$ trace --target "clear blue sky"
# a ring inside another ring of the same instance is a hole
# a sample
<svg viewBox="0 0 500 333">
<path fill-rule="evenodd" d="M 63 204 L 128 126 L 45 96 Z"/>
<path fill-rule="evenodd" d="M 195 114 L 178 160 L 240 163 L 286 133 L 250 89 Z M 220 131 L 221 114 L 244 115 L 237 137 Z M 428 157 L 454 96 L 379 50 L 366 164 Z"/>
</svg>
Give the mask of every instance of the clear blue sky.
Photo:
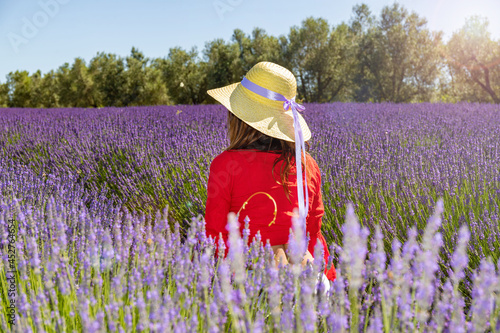
<svg viewBox="0 0 500 333">
<path fill-rule="evenodd" d="M 199 52 L 203 49 L 205 42 L 217 38 L 230 39 L 234 29 L 239 28 L 248 34 L 256 27 L 264 28 L 271 35 L 287 34 L 291 26 L 298 25 L 308 16 L 325 18 L 331 25 L 350 20 L 353 6 L 363 1 L 338 0 L 141 0 L 0 0 L 0 82 L 5 82 L 6 73 L 19 69 L 27 70 L 31 73 L 39 69 L 44 73 L 67 62 L 72 63 L 75 57 L 83 57 L 87 62 L 100 51 L 126 56 L 134 45 L 148 57 L 165 57 L 170 47 L 179 46 L 187 49 L 197 45 Z M 463 25 L 467 17 L 476 14 L 489 17 L 491 33 L 495 39 L 500 39 L 500 0 L 399 0 L 400 4 L 426 18 L 431 29 L 444 31 L 446 39 Z M 363 2 L 378 16 L 384 5 L 392 4 L 394 0 L 367 0 Z"/>
</svg>

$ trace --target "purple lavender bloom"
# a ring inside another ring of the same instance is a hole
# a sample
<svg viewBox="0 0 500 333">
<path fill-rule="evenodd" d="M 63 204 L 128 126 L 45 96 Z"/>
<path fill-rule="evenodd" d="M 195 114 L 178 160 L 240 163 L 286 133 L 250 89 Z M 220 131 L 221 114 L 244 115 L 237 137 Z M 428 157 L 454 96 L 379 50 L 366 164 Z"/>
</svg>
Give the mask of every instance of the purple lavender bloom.
<svg viewBox="0 0 500 333">
<path fill-rule="evenodd" d="M 292 220 L 292 228 L 289 234 L 288 249 L 289 256 L 293 271 L 297 277 L 300 272 L 300 264 L 307 250 L 307 245 L 305 229 L 303 222 L 299 219 L 298 208 L 294 208 Z"/>
<path fill-rule="evenodd" d="M 9 267 L 7 252 L 7 219 L 17 216 L 16 266 L 19 271 L 19 327 L 26 331 L 60 330 L 161 331 L 188 331 L 198 324 L 204 331 L 219 332 L 231 326 L 254 331 L 312 330 L 316 323 L 326 327 L 325 331 L 355 330 L 382 331 L 442 330 L 452 332 L 499 330 L 497 314 L 499 274 L 486 259 L 492 257 L 499 241 L 498 168 L 500 157 L 498 150 L 500 119 L 497 105 L 461 104 L 366 104 L 307 104 L 309 126 L 316 135 L 310 150 L 322 172 L 325 213 L 321 229 L 331 250 L 327 266 L 336 265 L 338 278 L 324 298 L 321 284 L 315 294 L 316 273 L 323 269 L 321 246 L 315 246 L 313 268 L 274 270 L 271 246 L 260 244 L 261 236 L 247 248 L 249 218 L 234 249 L 227 260 L 213 258 L 214 243 L 206 239 L 203 218 L 208 163 L 228 145 L 222 105 L 141 107 L 92 109 L 2 109 L 0 113 L 0 226 L 0 272 Z M 308 245 L 304 230 L 295 229 L 290 244 L 291 255 L 302 255 Z M 355 209 L 364 228 L 374 231 L 369 254 L 364 229 L 352 223 Z M 459 284 L 472 295 L 468 314 Z M 342 208 L 350 201 L 353 209 L 341 217 Z M 9 331 L 5 319 L 0 318 L 0 331 Z M 385 254 L 384 243 L 392 240 L 393 249 Z M 425 228 L 425 222 L 435 205 L 434 213 Z M 471 271 L 469 264 L 480 263 L 480 267 Z M 355 312 L 360 326 L 352 326 Z M 79 318 L 80 327 L 74 327 L 75 317 Z M 441 196 L 449 206 L 445 211 Z"/>
<path fill-rule="evenodd" d="M 362 229 L 354 212 L 353 206 L 350 202 L 347 206 L 346 217 L 346 221 L 343 227 L 343 232 L 344 236 L 343 241 L 344 247 L 342 253 L 343 269 L 349 278 L 350 288 L 356 290 L 363 284 L 363 272 L 365 259 L 367 251 L 366 243 L 368 234 L 366 227 Z"/>
<path fill-rule="evenodd" d="M 499 292 L 498 288 L 499 282 L 499 278 L 496 273 L 494 265 L 489 258 L 481 261 L 479 271 L 475 273 L 474 280 L 474 286 L 472 292 L 472 305 L 470 311 L 470 315 L 472 319 L 471 323 L 476 331 L 485 331 L 488 327 L 490 323 L 490 320 L 495 304 L 494 294 Z"/>
<path fill-rule="evenodd" d="M 227 227 L 229 234 L 229 251 L 228 255 L 231 260 L 231 267 L 235 275 L 235 282 L 238 284 L 243 284 L 245 280 L 245 247 L 239 231 L 239 224 L 234 213 L 230 213 L 228 216 L 228 222 Z"/>
<path fill-rule="evenodd" d="M 470 237 L 470 233 L 467 227 L 464 225 L 459 229 L 458 243 L 455 251 L 451 260 L 451 265 L 453 269 L 454 274 L 453 276 L 454 284 L 457 285 L 459 281 L 465 277 L 464 270 L 468 263 L 468 258 L 466 250 L 467 250 L 466 246 L 469 241 Z"/>
</svg>

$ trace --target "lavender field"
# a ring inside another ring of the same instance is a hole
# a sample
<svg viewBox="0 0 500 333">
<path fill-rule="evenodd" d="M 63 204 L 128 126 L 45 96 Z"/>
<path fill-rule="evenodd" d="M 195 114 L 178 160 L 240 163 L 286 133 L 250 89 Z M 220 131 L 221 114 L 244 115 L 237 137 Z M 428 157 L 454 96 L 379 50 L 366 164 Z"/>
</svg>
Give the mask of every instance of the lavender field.
<svg viewBox="0 0 500 333">
<path fill-rule="evenodd" d="M 370 332 L 416 331 L 423 332 L 500 332 L 500 105 L 479 104 L 333 104 L 307 104 L 303 114 L 312 132 L 310 153 L 320 166 L 325 213 L 322 230 L 333 254 L 328 263 L 316 261 L 304 270 L 292 264 L 276 271 L 270 246 L 257 242 L 247 244 L 245 231 L 241 240 L 234 218 L 229 219 L 232 246 L 226 260 L 215 260 L 213 240 L 205 238 L 203 219 L 209 164 L 226 146 L 226 110 L 220 105 L 83 109 L 0 109 L 0 237 L 2 258 L 0 265 L 0 332 L 10 332 Z M 315 282 L 324 265 L 335 265 L 338 277 L 328 291 Z M 290 236 L 291 253 L 306 246 L 299 232 Z M 244 269 L 250 262 L 256 268 L 251 272 Z M 319 247 L 314 257 L 322 258 Z"/>
</svg>

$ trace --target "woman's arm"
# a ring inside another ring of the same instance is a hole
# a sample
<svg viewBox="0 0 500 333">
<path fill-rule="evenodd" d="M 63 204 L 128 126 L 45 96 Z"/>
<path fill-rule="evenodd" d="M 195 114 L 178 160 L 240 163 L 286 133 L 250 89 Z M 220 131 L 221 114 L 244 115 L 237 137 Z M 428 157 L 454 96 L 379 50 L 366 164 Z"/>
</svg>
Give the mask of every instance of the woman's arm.
<svg viewBox="0 0 500 333">
<path fill-rule="evenodd" d="M 288 258 L 285 251 L 285 245 L 273 245 L 272 248 L 274 252 L 274 256 L 276 267 L 279 267 L 279 264 L 286 265 L 289 263 Z"/>
<path fill-rule="evenodd" d="M 283 266 L 289 264 L 291 261 L 288 256 L 286 252 L 288 248 L 288 244 L 280 244 L 282 245 L 277 245 L 271 246 L 274 253 L 275 264 L 277 268 L 278 266 L 279 268 L 280 262 Z M 307 251 L 301 263 L 304 268 L 308 261 L 312 262 L 313 261 L 313 257 L 309 251 Z M 251 266 L 250 264 L 249 269 L 253 269 L 252 264 Z"/>
<path fill-rule="evenodd" d="M 302 267 L 304 267 L 306 266 L 308 261 L 310 261 L 312 264 L 313 258 L 313 257 L 309 250 L 307 250 L 301 262 Z M 284 244 L 284 248 L 287 252 L 288 248 L 288 243 L 286 244 Z M 293 260 L 290 259 L 292 258 L 288 258 L 290 263 L 294 264 L 293 263 Z"/>
</svg>

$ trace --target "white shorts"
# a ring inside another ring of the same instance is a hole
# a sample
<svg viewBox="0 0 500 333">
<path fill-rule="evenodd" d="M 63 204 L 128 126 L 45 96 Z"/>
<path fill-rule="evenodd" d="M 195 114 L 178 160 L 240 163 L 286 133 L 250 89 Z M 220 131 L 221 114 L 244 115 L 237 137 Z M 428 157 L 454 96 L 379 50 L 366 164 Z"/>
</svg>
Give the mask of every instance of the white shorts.
<svg viewBox="0 0 500 333">
<path fill-rule="evenodd" d="M 323 294 L 326 294 L 330 289 L 330 282 L 327 277 L 324 273 L 321 273 L 322 276 L 321 277 L 317 285 L 316 286 L 317 288 L 320 283 L 323 284 L 324 288 Z M 315 289 L 315 293 L 317 292 Z"/>
</svg>

